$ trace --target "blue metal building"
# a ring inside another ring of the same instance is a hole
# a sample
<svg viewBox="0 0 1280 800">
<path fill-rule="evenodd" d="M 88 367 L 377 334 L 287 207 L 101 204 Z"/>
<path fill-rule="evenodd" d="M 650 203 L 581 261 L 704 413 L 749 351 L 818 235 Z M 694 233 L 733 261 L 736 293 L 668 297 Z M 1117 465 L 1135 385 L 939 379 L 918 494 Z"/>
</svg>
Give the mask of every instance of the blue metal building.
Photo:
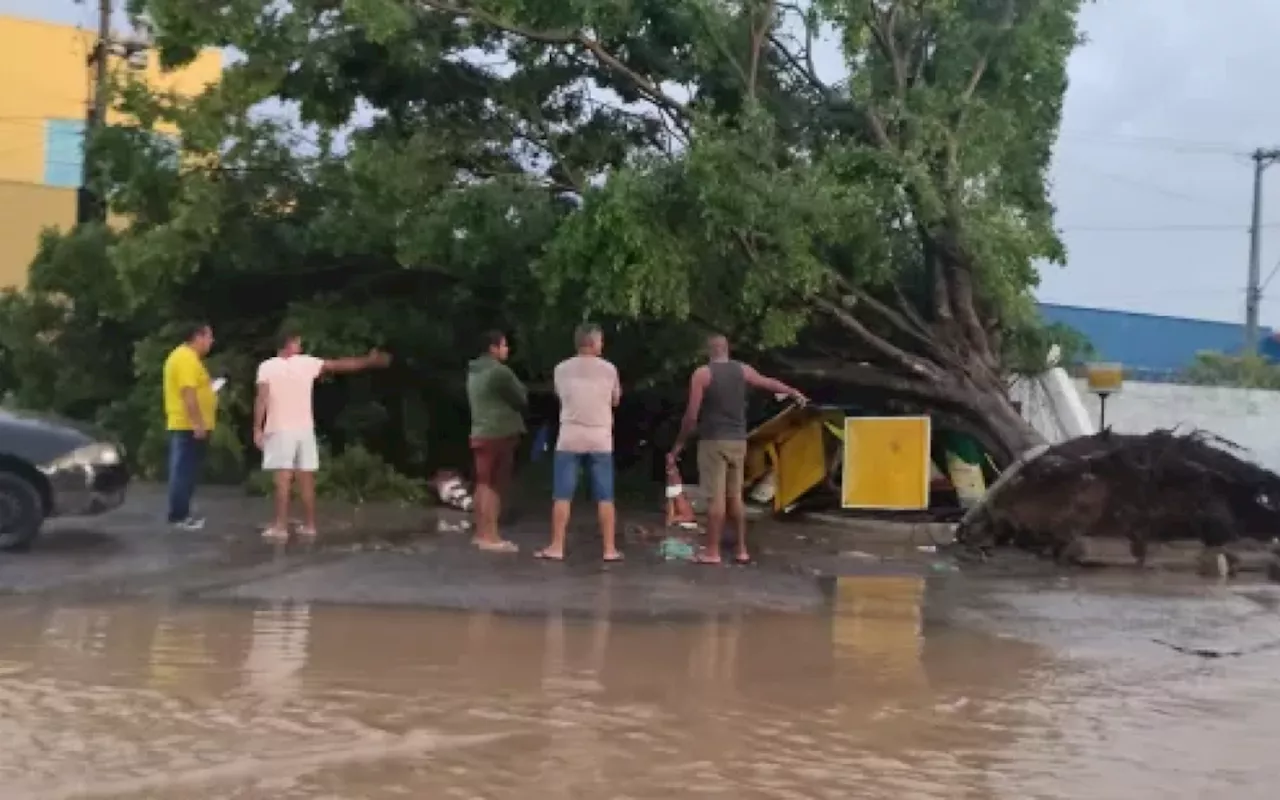
<svg viewBox="0 0 1280 800">
<path fill-rule="evenodd" d="M 1091 342 L 1099 360 L 1121 362 L 1130 376 L 1155 378 L 1174 375 L 1189 366 L 1197 353 L 1207 351 L 1237 354 L 1244 348 L 1244 324 L 1199 320 L 1142 313 L 1043 303 L 1039 307 L 1045 321 L 1066 325 L 1081 333 Z M 1260 353 L 1271 361 L 1280 361 L 1280 334 L 1269 328 L 1262 328 Z"/>
</svg>

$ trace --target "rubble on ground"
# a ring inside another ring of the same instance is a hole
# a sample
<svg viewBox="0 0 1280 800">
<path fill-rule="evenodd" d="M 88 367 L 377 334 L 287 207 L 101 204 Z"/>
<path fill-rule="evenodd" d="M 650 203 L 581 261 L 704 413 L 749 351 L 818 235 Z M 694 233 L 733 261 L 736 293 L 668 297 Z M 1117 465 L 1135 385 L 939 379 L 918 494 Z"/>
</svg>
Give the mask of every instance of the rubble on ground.
<svg viewBox="0 0 1280 800">
<path fill-rule="evenodd" d="M 1148 544 L 1195 540 L 1217 549 L 1243 539 L 1269 543 L 1280 534 L 1280 476 L 1244 458 L 1239 446 L 1207 433 L 1158 430 L 1141 436 L 1106 431 L 1060 443 L 1021 465 L 961 522 L 956 539 L 964 545 L 985 549 L 1000 546 L 1013 546 L 1069 562 L 1080 561 L 1084 537 L 1128 540 L 1134 559 L 1145 561 Z"/>
</svg>

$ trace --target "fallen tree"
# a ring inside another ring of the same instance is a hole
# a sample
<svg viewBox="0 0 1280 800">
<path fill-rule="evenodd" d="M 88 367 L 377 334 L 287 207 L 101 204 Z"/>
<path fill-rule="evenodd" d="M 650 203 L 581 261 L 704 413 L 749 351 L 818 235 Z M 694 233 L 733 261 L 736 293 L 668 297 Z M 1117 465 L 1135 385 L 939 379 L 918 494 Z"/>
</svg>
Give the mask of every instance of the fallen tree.
<svg viewBox="0 0 1280 800">
<path fill-rule="evenodd" d="M 1134 557 L 1142 564 L 1152 543 L 1199 540 L 1207 547 L 1220 547 L 1242 539 L 1270 541 L 1280 532 L 1280 476 L 1245 459 L 1237 445 L 1201 431 L 1187 433 L 1159 430 L 1142 436 L 1105 432 L 1064 442 L 1021 465 L 1005 484 L 993 489 L 987 500 L 962 522 L 956 539 L 966 546 L 984 549 L 1009 545 L 1070 562 L 1079 559 L 1082 536 L 1128 540 Z"/>
<path fill-rule="evenodd" d="M 941 425 L 974 434 L 1000 466 L 1039 440 L 1007 398 L 1005 379 L 1022 350 L 1041 360 L 1047 347 L 1032 298 L 1038 264 L 1064 261 L 1046 185 L 1082 0 L 637 0 L 587 3 L 556 0 L 214 0 L 130 0 L 165 68 L 180 66 L 208 46 L 237 52 L 219 82 L 191 101 L 124 81 L 115 111 L 138 125 L 103 128 L 91 139 L 94 184 L 127 229 L 85 227 L 46 240 L 24 293 L 0 305 L 0 377 L 22 403 L 92 418 L 122 434 L 139 461 L 163 470 L 164 430 L 151 409 L 157 371 L 175 320 L 207 318 L 219 333 L 218 365 L 230 378 L 211 458 L 234 473 L 252 451 L 247 435 L 253 367 L 282 323 L 302 332 L 317 352 L 353 352 L 377 344 L 396 353 L 398 368 L 383 376 L 324 388 L 319 414 L 338 451 L 355 442 L 414 473 L 467 456 L 458 383 L 479 331 L 496 325 L 513 333 L 518 370 L 543 379 L 568 349 L 567 332 L 586 317 L 600 322 L 629 388 L 686 376 L 707 331 L 727 333 L 743 356 L 832 402 L 931 414 Z"/>
<path fill-rule="evenodd" d="M 746 0 L 569 4 L 547 0 L 412 0 L 410 8 L 510 37 L 518 69 L 532 72 L 551 62 L 573 77 L 559 88 L 589 108 L 616 94 L 643 123 L 644 134 L 626 140 L 627 158 L 603 175 L 574 163 L 575 141 L 594 128 L 528 125 L 581 202 L 580 212 L 567 218 L 535 268 L 553 298 L 585 314 L 723 332 L 779 373 L 840 403 L 869 397 L 883 408 L 924 411 L 976 436 L 996 462 L 1004 465 L 1040 440 L 1009 402 L 1005 378 L 1013 351 L 1038 324 L 1030 290 L 1038 280 L 1035 263 L 1064 261 L 1045 184 L 1066 85 L 1066 60 L 1077 43 L 1077 0 Z M 543 113 L 528 107 L 520 115 L 537 123 Z"/>
</svg>

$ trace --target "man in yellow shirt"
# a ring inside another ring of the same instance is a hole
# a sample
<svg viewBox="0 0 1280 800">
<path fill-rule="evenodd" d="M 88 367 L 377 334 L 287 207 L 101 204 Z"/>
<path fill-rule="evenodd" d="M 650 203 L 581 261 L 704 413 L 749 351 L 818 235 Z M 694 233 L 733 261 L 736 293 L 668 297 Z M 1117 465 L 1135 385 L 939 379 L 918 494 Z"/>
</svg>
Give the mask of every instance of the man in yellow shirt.
<svg viewBox="0 0 1280 800">
<path fill-rule="evenodd" d="M 205 521 L 191 514 L 191 501 L 198 483 L 210 434 L 216 422 L 216 394 L 203 360 L 212 347 L 214 339 L 211 327 L 206 322 L 188 326 L 186 339 L 171 352 L 164 363 L 163 374 L 164 407 L 169 438 L 168 491 L 168 522 L 182 530 L 201 530 Z"/>
</svg>

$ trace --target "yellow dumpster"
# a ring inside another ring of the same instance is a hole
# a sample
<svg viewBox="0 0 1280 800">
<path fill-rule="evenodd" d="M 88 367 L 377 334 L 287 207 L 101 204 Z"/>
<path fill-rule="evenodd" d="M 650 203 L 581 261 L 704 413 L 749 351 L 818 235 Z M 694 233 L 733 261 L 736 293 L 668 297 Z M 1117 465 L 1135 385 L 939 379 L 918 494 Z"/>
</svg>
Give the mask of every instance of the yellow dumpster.
<svg viewBox="0 0 1280 800">
<path fill-rule="evenodd" d="M 841 505 L 847 509 L 916 510 L 929 508 L 929 486 L 935 470 L 930 457 L 931 420 L 923 416 L 885 417 L 851 417 L 841 407 L 790 406 L 749 433 L 744 478 L 754 501 L 771 504 L 775 511 L 782 512 L 825 482 L 840 493 Z M 841 473 L 838 487 L 833 475 Z"/>
<path fill-rule="evenodd" d="M 830 408 L 791 406 L 753 430 L 748 437 L 744 477 L 747 487 L 757 487 L 766 482 L 768 490 L 752 492 L 757 500 L 770 503 L 775 511 L 783 511 L 824 481 L 828 474 L 833 455 L 838 454 L 839 440 L 832 434 L 844 420 L 844 411 Z"/>
</svg>

